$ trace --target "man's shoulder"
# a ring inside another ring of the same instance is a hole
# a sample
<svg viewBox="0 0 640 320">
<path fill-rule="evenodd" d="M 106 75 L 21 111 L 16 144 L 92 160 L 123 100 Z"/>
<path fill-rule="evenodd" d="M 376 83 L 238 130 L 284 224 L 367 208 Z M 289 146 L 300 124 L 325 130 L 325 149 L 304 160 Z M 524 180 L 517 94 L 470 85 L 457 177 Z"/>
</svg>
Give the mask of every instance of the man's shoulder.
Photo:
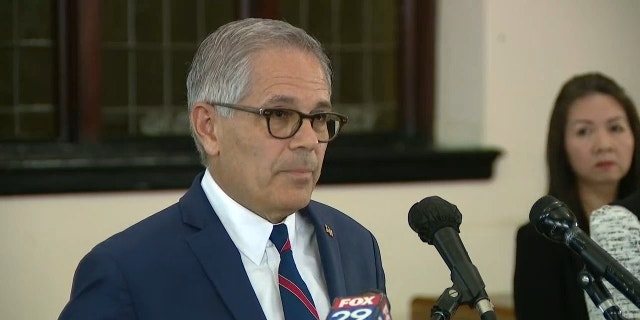
<svg viewBox="0 0 640 320">
<path fill-rule="evenodd" d="M 97 245 L 93 250 L 105 250 L 115 254 L 122 254 L 126 255 L 133 254 L 137 251 L 144 251 L 144 248 L 161 246 L 167 242 L 174 241 L 182 228 L 180 209 L 176 203 L 139 221 L 123 230 L 111 236 Z"/>
<path fill-rule="evenodd" d="M 113 235 L 99 244 L 97 247 L 101 247 L 118 252 L 126 252 L 134 250 L 146 250 L 147 247 L 167 247 L 177 242 L 184 243 L 184 236 L 201 228 L 208 223 L 206 211 L 210 207 L 199 183 L 202 173 L 194 179 L 194 182 L 190 188 L 177 202 L 139 221 L 125 229 Z"/>
</svg>

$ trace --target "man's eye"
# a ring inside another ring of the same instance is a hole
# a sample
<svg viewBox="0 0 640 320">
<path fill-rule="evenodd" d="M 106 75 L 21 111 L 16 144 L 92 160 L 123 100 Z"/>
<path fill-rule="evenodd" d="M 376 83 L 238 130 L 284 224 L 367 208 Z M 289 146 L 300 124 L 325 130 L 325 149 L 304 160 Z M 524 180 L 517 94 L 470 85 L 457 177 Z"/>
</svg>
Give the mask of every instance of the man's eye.
<svg viewBox="0 0 640 320">
<path fill-rule="evenodd" d="M 318 113 L 320 114 L 315 114 L 313 115 L 314 119 L 314 121 L 320 121 L 324 122 L 328 119 L 327 118 L 328 115 L 324 113 Z"/>
<path fill-rule="evenodd" d="M 272 112 L 272 116 L 279 118 L 284 118 L 282 119 L 288 118 L 292 116 L 292 112 L 288 110 L 278 109 L 274 109 Z"/>
</svg>

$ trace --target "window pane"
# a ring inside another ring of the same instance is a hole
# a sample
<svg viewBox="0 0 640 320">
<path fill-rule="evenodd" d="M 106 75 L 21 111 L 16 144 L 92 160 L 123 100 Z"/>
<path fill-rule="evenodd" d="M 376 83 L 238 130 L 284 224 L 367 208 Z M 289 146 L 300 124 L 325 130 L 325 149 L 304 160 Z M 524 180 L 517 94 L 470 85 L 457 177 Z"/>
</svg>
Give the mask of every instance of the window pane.
<svg viewBox="0 0 640 320">
<path fill-rule="evenodd" d="M 12 108 L 5 107 L 0 105 L 0 125 L 0 140 L 15 140 L 17 137 L 15 133 L 15 116 L 13 112 Z"/>
<path fill-rule="evenodd" d="M 129 66 L 128 54 L 126 50 L 112 49 L 103 49 L 102 54 L 102 61 L 103 65 L 102 72 L 103 79 L 102 80 L 103 88 L 109 88 L 102 90 L 102 104 L 104 107 L 115 106 L 124 106 L 128 104 L 128 64 Z"/>
<path fill-rule="evenodd" d="M 280 11 L 283 17 L 287 17 L 286 21 L 296 26 L 304 27 L 306 18 L 302 8 L 306 2 L 297 0 L 283 0 L 280 4 Z M 311 30 L 307 30 L 308 32 Z"/>
<path fill-rule="evenodd" d="M 19 19 L 18 20 L 20 39 L 50 39 L 51 35 L 52 13 L 54 3 L 49 0 L 31 0 L 27 1 L 17 1 Z M 2 0 L 6 2 L 8 0 Z"/>
<path fill-rule="evenodd" d="M 162 52 L 147 50 L 139 50 L 136 54 L 136 70 L 135 74 L 136 80 L 136 91 L 137 99 L 134 103 L 141 105 L 154 105 L 158 106 L 163 104 L 163 68 L 166 68 L 163 65 Z"/>
<path fill-rule="evenodd" d="M 370 28 L 373 38 L 377 42 L 392 44 L 396 42 L 398 31 L 398 22 L 396 18 L 399 15 L 397 2 L 385 0 L 372 0 L 371 3 L 372 19 L 367 20 L 367 27 Z M 395 52 L 395 47 L 393 47 L 393 48 Z"/>
<path fill-rule="evenodd" d="M 204 15 L 200 10 L 198 17 L 204 16 L 204 29 L 200 35 L 201 39 L 197 40 L 199 41 L 225 23 L 235 20 L 237 18 L 236 13 L 236 1 L 220 1 L 198 0 L 203 2 L 202 8 L 203 6 Z"/>
<path fill-rule="evenodd" d="M 4 46 L 6 42 L 7 43 L 13 41 L 13 19 L 8 17 L 13 16 L 14 1 L 9 0 L 0 1 L 0 13 L 6 13 L 0 17 L 0 23 L 0 46 Z"/>
<path fill-rule="evenodd" d="M 19 138 L 38 139 L 44 139 L 53 137 L 55 134 L 55 121 L 53 113 L 50 106 L 42 108 L 32 108 L 26 112 L 20 112 L 20 134 Z"/>
<path fill-rule="evenodd" d="M 383 103 L 375 108 L 376 112 L 375 121 L 375 126 L 378 132 L 391 132 L 397 129 L 397 116 L 398 118 L 397 105 L 395 104 L 391 104 Z"/>
<path fill-rule="evenodd" d="M 115 139 L 120 139 L 125 138 L 132 134 L 129 131 L 129 120 L 128 109 L 125 105 L 121 107 L 117 107 L 103 108 L 102 118 L 103 120 L 103 124 L 102 128 L 103 130 L 102 135 L 106 140 Z"/>
<path fill-rule="evenodd" d="M 394 104 L 398 95 L 397 90 L 398 88 L 396 84 L 398 83 L 397 70 L 398 69 L 395 52 L 381 51 L 372 52 L 372 62 L 371 67 L 373 76 L 371 77 L 372 87 L 372 92 L 373 100 L 375 101 Z"/>
<path fill-rule="evenodd" d="M 135 22 L 134 24 L 136 29 L 135 38 L 138 42 L 152 42 L 159 43 L 162 41 L 163 31 L 162 26 L 163 20 L 162 1 L 154 0 L 137 0 L 135 8 Z"/>
<path fill-rule="evenodd" d="M 170 13 L 171 17 L 171 42 L 184 42 L 193 43 L 197 42 L 197 19 L 195 19 L 197 13 L 196 0 L 173 0 L 171 3 Z"/>
<path fill-rule="evenodd" d="M 19 77 L 18 83 L 19 87 L 19 104 L 53 104 L 53 90 L 52 86 L 53 74 L 53 68 L 54 62 L 51 48 L 24 48 L 20 50 Z"/>
<path fill-rule="evenodd" d="M 340 73 L 336 75 L 340 77 L 340 96 L 335 98 L 342 103 L 358 103 L 364 101 L 363 90 L 362 86 L 363 80 L 362 76 L 363 74 L 363 54 L 359 52 L 345 52 L 340 55 L 340 64 L 338 67 Z"/>
<path fill-rule="evenodd" d="M 0 107 L 5 106 L 9 106 L 13 105 L 14 101 L 14 97 L 13 93 L 14 87 L 13 79 L 14 71 L 13 73 L 14 65 L 14 57 L 12 49 L 0 49 Z"/>
<path fill-rule="evenodd" d="M 398 94 L 397 62 L 395 54 L 385 51 L 374 52 L 372 58 L 372 71 L 374 76 L 371 77 L 372 85 L 373 100 L 375 103 L 375 112 L 377 113 L 375 127 L 377 131 L 386 132 L 393 131 L 397 127 L 398 105 L 396 98 Z"/>
<path fill-rule="evenodd" d="M 127 12 L 127 0 L 109 0 L 107 1 L 102 1 L 102 38 L 104 42 L 115 42 L 126 43 L 127 39 L 127 29 L 128 25 Z"/>
<path fill-rule="evenodd" d="M 172 100 L 170 104 L 184 106 L 185 110 L 187 108 L 186 85 L 186 79 L 192 59 L 196 49 L 194 44 L 194 49 L 186 50 L 177 49 L 172 52 L 172 73 L 171 77 L 175 80 L 172 83 Z"/>
<path fill-rule="evenodd" d="M 363 34 L 363 18 L 371 18 L 364 16 L 366 12 L 365 9 L 370 6 L 370 0 L 365 0 L 364 3 L 360 0 L 353 0 L 351 1 L 340 1 L 339 4 L 338 14 L 340 23 L 340 33 L 341 37 L 340 42 L 349 44 L 356 43 L 361 43 L 365 40 Z"/>
<path fill-rule="evenodd" d="M 334 36 L 335 34 L 332 29 L 332 17 L 331 12 L 332 8 L 331 5 L 334 1 L 310 0 L 308 3 L 308 9 L 304 12 L 298 12 L 297 14 L 305 18 L 308 22 L 308 26 L 301 24 L 300 26 L 302 27 L 315 37 L 326 46 L 335 41 Z"/>
</svg>

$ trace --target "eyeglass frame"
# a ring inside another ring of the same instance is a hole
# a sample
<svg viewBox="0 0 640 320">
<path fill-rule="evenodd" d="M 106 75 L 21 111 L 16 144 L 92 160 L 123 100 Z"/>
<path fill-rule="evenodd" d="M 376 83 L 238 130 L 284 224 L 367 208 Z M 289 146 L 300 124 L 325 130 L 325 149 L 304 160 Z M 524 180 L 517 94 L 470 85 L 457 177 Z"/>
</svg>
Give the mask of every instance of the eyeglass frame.
<svg viewBox="0 0 640 320">
<path fill-rule="evenodd" d="M 320 112 L 309 114 L 304 113 L 297 110 L 286 108 L 257 108 L 238 104 L 215 102 L 209 102 L 210 105 L 223 107 L 255 114 L 264 117 L 267 123 L 267 128 L 270 135 L 277 139 L 288 139 L 294 136 L 299 131 L 302 126 L 304 119 L 309 119 L 313 129 L 313 123 L 318 115 L 332 115 L 337 117 L 339 122 L 339 127 L 335 134 L 326 141 L 322 141 L 318 138 L 318 143 L 327 143 L 335 139 L 341 131 L 343 126 L 348 122 L 348 117 L 339 113 L 331 112 Z M 292 131 L 290 135 L 285 137 L 279 137 L 274 135 L 271 130 L 270 118 L 275 111 L 290 111 L 299 115 L 299 119 L 296 129 Z"/>
</svg>

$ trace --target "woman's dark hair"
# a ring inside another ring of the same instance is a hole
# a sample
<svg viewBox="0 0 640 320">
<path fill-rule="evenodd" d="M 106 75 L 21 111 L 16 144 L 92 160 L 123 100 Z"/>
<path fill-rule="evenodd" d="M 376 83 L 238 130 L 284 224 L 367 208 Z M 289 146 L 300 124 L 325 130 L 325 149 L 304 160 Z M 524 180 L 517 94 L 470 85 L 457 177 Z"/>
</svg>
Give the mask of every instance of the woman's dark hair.
<svg viewBox="0 0 640 320">
<path fill-rule="evenodd" d="M 565 132 L 569 108 L 576 100 L 595 93 L 605 94 L 615 99 L 624 108 L 634 139 L 634 151 L 631 166 L 629 170 L 619 183 L 616 199 L 620 199 L 629 195 L 638 188 L 640 180 L 640 164 L 638 160 L 640 155 L 640 121 L 634 103 L 620 86 L 612 79 L 600 73 L 588 73 L 575 76 L 567 81 L 560 90 L 555 102 L 550 120 L 547 143 L 548 187 L 548 193 L 566 203 L 576 216 L 580 227 L 589 233 L 588 221 L 577 190 L 576 176 L 569 162 L 565 147 Z"/>
</svg>

